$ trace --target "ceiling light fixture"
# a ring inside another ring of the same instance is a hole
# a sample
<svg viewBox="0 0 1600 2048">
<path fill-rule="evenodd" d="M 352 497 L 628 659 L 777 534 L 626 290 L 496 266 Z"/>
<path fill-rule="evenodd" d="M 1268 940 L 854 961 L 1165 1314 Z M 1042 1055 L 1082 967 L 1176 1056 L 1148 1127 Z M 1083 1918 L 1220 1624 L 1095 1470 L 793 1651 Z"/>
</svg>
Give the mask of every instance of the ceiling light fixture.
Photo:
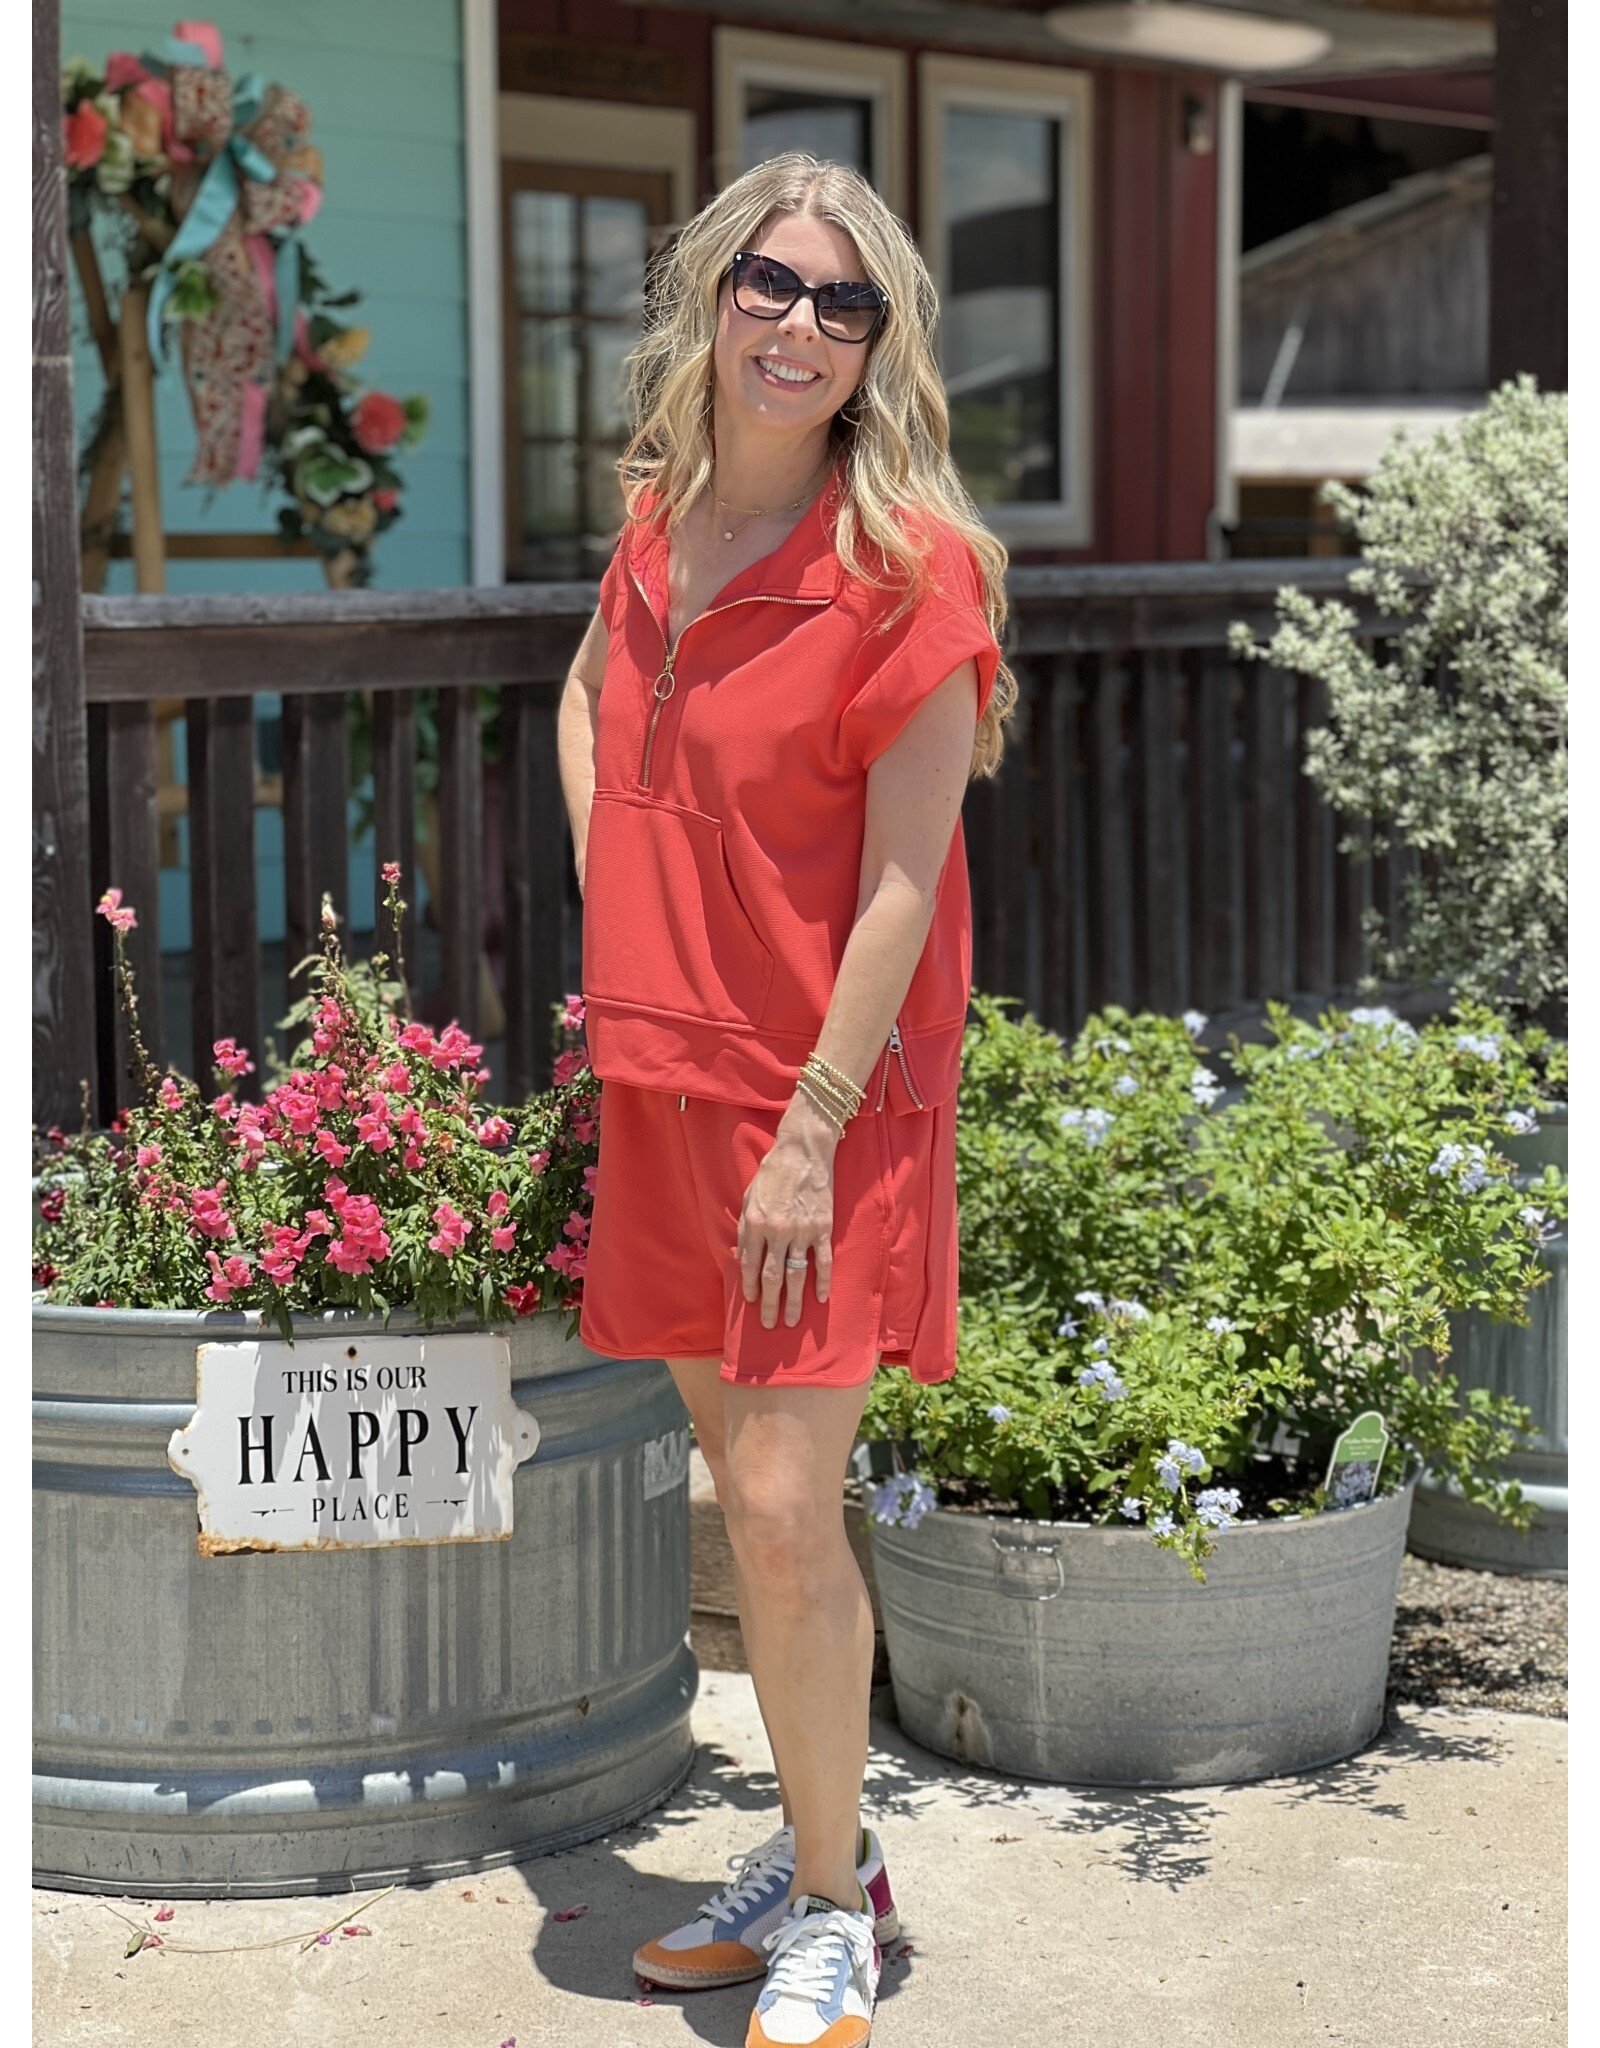
<svg viewBox="0 0 1600 2048">
<path fill-rule="evenodd" d="M 1062 43 L 1093 54 L 1151 61 L 1230 74 L 1287 71 L 1314 61 L 1331 47 L 1332 37 L 1322 28 L 1227 8 L 1181 3 L 1177 0 L 1080 0 L 1080 4 L 1055 6 L 1043 18 L 1050 33 Z"/>
</svg>

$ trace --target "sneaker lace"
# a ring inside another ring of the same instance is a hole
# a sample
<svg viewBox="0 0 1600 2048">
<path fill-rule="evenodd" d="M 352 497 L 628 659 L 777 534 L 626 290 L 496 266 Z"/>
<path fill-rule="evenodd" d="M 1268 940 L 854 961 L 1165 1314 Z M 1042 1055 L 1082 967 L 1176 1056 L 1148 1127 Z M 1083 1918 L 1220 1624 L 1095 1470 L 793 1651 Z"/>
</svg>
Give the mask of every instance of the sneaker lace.
<svg viewBox="0 0 1600 2048">
<path fill-rule="evenodd" d="M 865 1970 L 869 1937 L 863 1916 L 841 1913 L 812 1913 L 787 1919 L 764 1940 L 771 1955 L 767 1983 L 769 1991 L 813 2000 L 826 1994 L 831 1987 L 841 1952 L 851 1970 Z"/>
<path fill-rule="evenodd" d="M 712 1896 L 701 1909 L 701 1916 L 716 1922 L 733 1921 L 740 1907 L 769 1894 L 780 1878 L 786 1876 L 793 1857 L 786 1832 L 781 1829 L 765 1842 L 742 1855 L 727 1859 L 727 1867 L 734 1873 L 732 1879 Z"/>
</svg>

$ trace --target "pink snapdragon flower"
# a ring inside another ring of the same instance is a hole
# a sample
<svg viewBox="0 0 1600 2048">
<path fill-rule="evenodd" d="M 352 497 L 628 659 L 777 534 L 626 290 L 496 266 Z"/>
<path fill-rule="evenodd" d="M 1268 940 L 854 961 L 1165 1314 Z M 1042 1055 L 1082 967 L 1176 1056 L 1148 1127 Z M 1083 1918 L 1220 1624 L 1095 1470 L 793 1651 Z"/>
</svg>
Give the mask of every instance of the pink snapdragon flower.
<svg viewBox="0 0 1600 2048">
<path fill-rule="evenodd" d="M 287 1286 L 294 1278 L 300 1264 L 318 1232 L 309 1228 L 299 1234 L 290 1225 L 270 1225 L 267 1229 L 267 1238 L 259 1257 L 262 1269 L 280 1287 Z"/>
<path fill-rule="evenodd" d="M 490 1114 L 476 1128 L 476 1136 L 480 1144 L 486 1148 L 504 1144 L 512 1138 L 512 1127 L 505 1118 L 497 1114 Z"/>
<path fill-rule="evenodd" d="M 332 1239 L 327 1252 L 328 1261 L 343 1273 L 362 1276 L 370 1271 L 373 1263 L 388 1256 L 392 1247 L 376 1202 L 368 1196 L 349 1194 L 341 1182 L 331 1178 L 327 1185 L 328 1201 L 338 1218 L 340 1234 Z"/>
<path fill-rule="evenodd" d="M 356 1119 L 355 1129 L 358 1136 L 372 1151 L 381 1153 L 391 1148 L 394 1142 L 387 1099 L 380 1091 L 374 1091 L 368 1096 L 366 1111 Z"/>
<path fill-rule="evenodd" d="M 542 1148 L 530 1154 L 530 1169 L 534 1175 L 538 1176 L 543 1174 L 548 1167 L 550 1155 L 548 1148 Z"/>
<path fill-rule="evenodd" d="M 117 888 L 107 888 L 96 906 L 98 914 L 103 915 L 117 932 L 125 933 L 137 927 L 137 918 L 132 906 L 123 906 L 121 889 Z"/>
<path fill-rule="evenodd" d="M 303 1075 L 291 1074 L 290 1078 L 271 1091 L 269 1098 L 275 1112 L 296 1136 L 310 1136 L 317 1128 L 322 1112 L 316 1094 L 305 1085 Z"/>
<path fill-rule="evenodd" d="M 509 1198 L 504 1190 L 496 1189 L 489 1195 L 486 1205 L 486 1213 L 491 1218 L 503 1217 L 509 1209 Z"/>
<path fill-rule="evenodd" d="M 382 1070 L 379 1077 L 384 1086 L 395 1094 L 409 1094 L 412 1087 L 412 1079 L 409 1069 L 403 1061 L 397 1060 Z"/>
<path fill-rule="evenodd" d="M 207 1297 L 224 1304 L 231 1301 L 233 1294 L 250 1286 L 252 1279 L 252 1272 L 249 1260 L 241 1255 L 231 1255 L 223 1263 L 214 1251 L 207 1250 L 206 1257 L 213 1274 L 213 1280 L 204 1290 Z"/>
<path fill-rule="evenodd" d="M 515 1222 L 493 1227 L 490 1234 L 492 1247 L 496 1251 L 506 1251 L 511 1250 L 515 1242 L 518 1227 Z"/>
<path fill-rule="evenodd" d="M 159 1092 L 163 1107 L 170 1111 L 177 1111 L 183 1107 L 183 1098 L 181 1090 L 170 1074 L 163 1077 Z M 117 1128 L 114 1122 L 113 1129 Z"/>
<path fill-rule="evenodd" d="M 586 1003 L 581 993 L 569 993 L 566 997 L 561 1021 L 564 1028 L 571 1030 L 579 1029 L 583 1023 L 586 1012 Z"/>
<path fill-rule="evenodd" d="M 439 1226 L 438 1232 L 428 1240 L 428 1247 L 446 1258 L 453 1257 L 463 1246 L 472 1226 L 447 1200 L 442 1200 L 433 1211 L 434 1220 Z"/>
<path fill-rule="evenodd" d="M 318 1131 L 313 1142 L 313 1150 L 331 1167 L 337 1169 L 346 1163 L 350 1155 L 350 1148 L 339 1142 L 331 1130 L 324 1128 Z"/>
<path fill-rule="evenodd" d="M 235 1225 L 223 1205 L 227 1190 L 224 1182 L 214 1187 L 197 1187 L 190 1192 L 190 1212 L 196 1229 L 203 1235 L 218 1239 L 225 1239 L 235 1235 Z"/>
<path fill-rule="evenodd" d="M 473 1043 L 457 1023 L 451 1022 L 445 1028 L 428 1054 L 431 1063 L 437 1071 L 453 1071 L 468 1063 L 475 1065 L 482 1055 L 482 1046 Z"/>
<path fill-rule="evenodd" d="M 507 1302 L 519 1317 L 530 1315 L 536 1311 L 540 1302 L 540 1288 L 534 1284 L 508 1286 L 504 1291 Z"/>
<path fill-rule="evenodd" d="M 330 996 L 324 996 L 318 1009 L 312 1035 L 313 1047 L 318 1056 L 325 1056 L 333 1049 L 344 1029 L 345 1019 L 337 1001 Z"/>
<path fill-rule="evenodd" d="M 587 1054 L 583 1047 L 561 1053 L 552 1065 L 552 1077 L 555 1085 L 566 1085 L 589 1066 Z"/>
<path fill-rule="evenodd" d="M 161 1162 L 163 1155 L 161 1146 L 157 1143 L 141 1145 L 136 1148 L 136 1164 L 142 1168 L 153 1167 Z M 53 1220 L 47 1214 L 45 1220 Z"/>
<path fill-rule="evenodd" d="M 398 862 L 387 862 L 382 865 L 381 876 L 386 885 L 397 886 L 401 879 L 401 870 Z"/>
<path fill-rule="evenodd" d="M 217 1067 L 229 1076 L 238 1077 L 256 1070 L 246 1051 L 238 1047 L 232 1036 L 215 1041 L 213 1047 L 213 1057 Z"/>
</svg>

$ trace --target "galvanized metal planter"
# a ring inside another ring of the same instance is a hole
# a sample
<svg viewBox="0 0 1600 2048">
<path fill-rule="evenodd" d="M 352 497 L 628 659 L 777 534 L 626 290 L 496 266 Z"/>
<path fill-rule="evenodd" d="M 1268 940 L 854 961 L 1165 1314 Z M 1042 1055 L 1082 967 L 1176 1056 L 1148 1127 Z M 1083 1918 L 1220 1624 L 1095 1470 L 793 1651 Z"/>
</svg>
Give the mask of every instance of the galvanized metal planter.
<svg viewBox="0 0 1600 2048">
<path fill-rule="evenodd" d="M 1528 1325 L 1497 1324 L 1479 1312 L 1453 1318 L 1453 1349 L 1446 1367 L 1467 1389 L 1479 1387 L 1510 1396 L 1529 1408 L 1540 1428 L 1528 1446 L 1507 1460 L 1507 1471 L 1538 1506 L 1538 1516 L 1528 1534 L 1520 1534 L 1484 1509 L 1464 1500 L 1454 1485 L 1425 1471 L 1419 1483 L 1408 1546 L 1418 1556 L 1450 1564 L 1537 1577 L 1567 1577 L 1568 1447 L 1567 1345 L 1567 1239 L 1564 1232 L 1543 1248 L 1542 1258 L 1551 1270 L 1551 1279 L 1528 1298 Z M 1518 1164 L 1517 1184 L 1524 1186 L 1549 1163 L 1567 1171 L 1568 1121 L 1566 1107 L 1542 1115 L 1538 1132 L 1502 1140 L 1504 1150 Z"/>
<path fill-rule="evenodd" d="M 1249 1521 L 1221 1533 L 1203 1585 L 1140 1530 L 933 1511 L 914 1529 L 869 1525 L 898 1718 L 909 1736 L 937 1753 L 1023 1777 L 1090 1784 L 1188 1786 L 1239 1782 L 1302 1770 L 1350 1755 L 1370 1741 L 1382 1726 L 1390 1637 L 1413 1486 L 1371 1503 L 1306 1519 Z"/>
<path fill-rule="evenodd" d="M 535 1855 L 595 1837 L 660 1803 L 687 1773 L 696 1667 L 685 1640 L 689 1603 L 686 1415 L 663 1364 L 602 1358 L 565 1334 L 566 1314 L 543 1312 L 512 1327 L 512 1396 L 539 1420 L 540 1449 L 514 1472 L 514 1533 L 509 1540 L 277 1554 L 199 1555 L 195 1489 L 168 1467 L 168 1438 L 194 1414 L 196 1344 L 261 1328 L 257 1315 L 98 1311 L 34 1308 L 34 1867 L 40 1885 L 151 1896 L 277 1895 L 436 1878 Z M 371 1336 L 382 1324 L 344 1316 L 339 1331 Z M 421 1327 L 397 1313 L 391 1331 Z"/>
</svg>

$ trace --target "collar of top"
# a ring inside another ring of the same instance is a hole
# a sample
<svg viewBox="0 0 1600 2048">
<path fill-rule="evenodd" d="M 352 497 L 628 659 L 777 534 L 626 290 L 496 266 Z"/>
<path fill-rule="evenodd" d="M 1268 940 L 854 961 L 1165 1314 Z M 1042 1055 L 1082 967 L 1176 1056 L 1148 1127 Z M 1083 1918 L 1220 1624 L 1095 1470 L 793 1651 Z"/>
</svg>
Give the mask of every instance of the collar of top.
<svg viewBox="0 0 1600 2048">
<path fill-rule="evenodd" d="M 834 527 L 845 484 L 842 467 L 838 464 L 791 531 L 773 549 L 743 569 L 720 589 L 708 610 L 745 598 L 764 597 L 831 600 L 843 585 L 843 570 L 833 546 Z M 651 517 L 648 507 L 633 531 L 629 560 L 634 573 L 660 616 L 666 616 L 668 537 L 663 523 Z"/>
</svg>

